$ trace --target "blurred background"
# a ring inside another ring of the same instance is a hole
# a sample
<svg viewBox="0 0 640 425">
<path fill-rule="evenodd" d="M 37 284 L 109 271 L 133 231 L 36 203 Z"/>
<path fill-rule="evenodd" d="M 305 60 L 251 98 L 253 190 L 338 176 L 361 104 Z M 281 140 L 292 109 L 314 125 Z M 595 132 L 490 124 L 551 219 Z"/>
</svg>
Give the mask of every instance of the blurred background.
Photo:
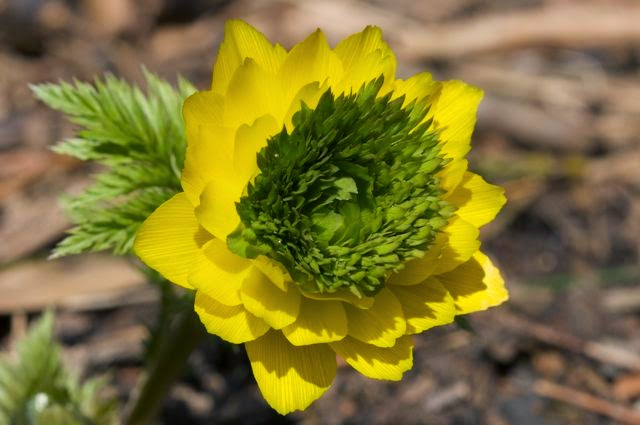
<svg viewBox="0 0 640 425">
<path fill-rule="evenodd" d="M 173 387 L 158 424 L 258 423 L 307 424 L 640 424 L 640 3 L 636 1 L 526 0 L 360 0 L 356 1 L 258 0 L 0 0 L 0 345 L 6 353 L 24 333 L 30 319 L 48 306 L 58 307 L 56 331 L 68 362 L 85 376 L 111 370 L 111 390 L 125 401 L 141 371 L 143 348 L 140 343 L 156 313 L 157 293 L 127 260 L 99 254 L 47 261 L 48 253 L 69 226 L 56 201 L 61 193 L 73 193 L 88 185 L 92 168 L 49 151 L 51 144 L 73 133 L 72 125 L 37 102 L 28 84 L 62 80 L 90 80 L 107 72 L 141 83 L 141 64 L 173 82 L 179 73 L 201 88 L 206 89 L 226 18 L 243 18 L 287 48 L 320 26 L 332 44 L 369 24 L 379 25 L 398 58 L 400 78 L 428 69 L 439 79 L 462 79 L 484 89 L 470 160 L 472 169 L 505 188 L 509 202 L 497 219 L 483 230 L 484 247 L 503 271 L 512 299 L 505 306 L 470 317 L 471 332 L 453 325 L 427 332 L 416 339 L 415 366 L 399 384 L 369 380 L 342 366 L 331 390 L 307 411 L 280 418 L 260 398 L 243 350 L 222 344 L 213 335 L 192 355 L 182 380 Z"/>
</svg>

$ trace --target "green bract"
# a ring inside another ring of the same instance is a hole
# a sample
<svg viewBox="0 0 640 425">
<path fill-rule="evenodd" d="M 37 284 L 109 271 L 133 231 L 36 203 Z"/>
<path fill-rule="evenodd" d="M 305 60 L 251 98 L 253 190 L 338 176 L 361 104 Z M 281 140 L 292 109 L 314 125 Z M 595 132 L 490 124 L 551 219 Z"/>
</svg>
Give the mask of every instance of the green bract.
<svg viewBox="0 0 640 425">
<path fill-rule="evenodd" d="M 428 101 L 412 102 L 403 108 L 404 96 L 392 100 L 392 93 L 377 97 L 384 81 L 381 77 L 363 86 L 357 93 L 337 97 L 328 89 L 313 110 L 304 105 L 293 117 L 294 130 L 290 134 L 285 130 L 269 139 L 267 146 L 258 153 L 257 161 L 260 172 L 236 206 L 242 223 L 226 240 L 233 253 L 249 258 L 265 255 L 281 263 L 305 292 L 328 293 L 347 288 L 358 296 L 372 296 L 380 290 L 389 274 L 402 268 L 404 262 L 422 255 L 455 209 L 442 199 L 437 174 L 444 164 L 438 145 L 438 133 L 429 130 L 431 121 L 422 122 L 428 111 Z"/>
</svg>

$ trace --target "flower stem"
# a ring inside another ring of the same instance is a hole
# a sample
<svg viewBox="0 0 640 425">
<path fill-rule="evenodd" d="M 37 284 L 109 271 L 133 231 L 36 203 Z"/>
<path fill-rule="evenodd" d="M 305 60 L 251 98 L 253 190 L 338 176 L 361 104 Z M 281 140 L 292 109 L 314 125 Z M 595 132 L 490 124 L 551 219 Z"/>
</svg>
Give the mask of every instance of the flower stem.
<svg viewBox="0 0 640 425">
<path fill-rule="evenodd" d="M 192 308 L 188 307 L 176 314 L 169 332 L 163 332 L 159 337 L 157 352 L 146 368 L 135 390 L 125 411 L 124 425 L 150 425 L 159 412 L 169 390 L 171 386 L 182 372 L 190 354 L 205 334 L 204 328 Z"/>
</svg>

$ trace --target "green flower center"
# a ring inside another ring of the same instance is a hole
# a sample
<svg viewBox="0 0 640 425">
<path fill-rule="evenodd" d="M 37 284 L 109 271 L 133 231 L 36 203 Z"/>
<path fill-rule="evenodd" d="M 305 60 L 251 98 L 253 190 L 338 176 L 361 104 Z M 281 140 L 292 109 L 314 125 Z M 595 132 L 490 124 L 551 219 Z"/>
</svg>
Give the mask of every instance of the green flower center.
<svg viewBox="0 0 640 425">
<path fill-rule="evenodd" d="M 257 162 L 260 172 L 236 206 L 242 223 L 227 239 L 228 246 L 235 253 L 247 258 L 265 255 L 281 263 L 304 292 L 327 293 L 347 289 L 359 296 L 376 294 L 383 286 L 390 273 L 401 269 L 406 261 L 422 256 L 455 209 L 441 198 L 442 192 L 436 175 L 445 163 L 439 152 L 437 133 L 428 130 L 430 122 L 421 123 L 428 112 L 428 101 L 413 102 L 403 108 L 404 97 L 391 100 L 391 94 L 378 97 L 383 81 L 381 77 L 363 86 L 357 93 L 335 97 L 329 89 L 321 97 L 314 110 L 304 105 L 293 117 L 294 130 L 289 134 L 285 129 L 268 140 L 267 146 L 258 153 Z"/>
</svg>

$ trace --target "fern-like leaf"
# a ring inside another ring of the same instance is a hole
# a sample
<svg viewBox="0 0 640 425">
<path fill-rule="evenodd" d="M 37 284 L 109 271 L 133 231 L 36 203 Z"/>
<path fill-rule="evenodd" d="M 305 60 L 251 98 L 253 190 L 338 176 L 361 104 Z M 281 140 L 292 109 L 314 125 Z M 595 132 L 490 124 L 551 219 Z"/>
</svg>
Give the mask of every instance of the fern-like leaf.
<svg viewBox="0 0 640 425">
<path fill-rule="evenodd" d="M 146 95 L 141 89 L 113 76 L 108 76 L 91 84 L 81 82 L 38 85 L 31 87 L 36 96 L 51 108 L 64 113 L 71 122 L 80 127 L 76 136 L 63 141 L 54 147 L 55 152 L 72 156 L 84 161 L 94 161 L 105 166 L 105 170 L 96 175 L 93 185 L 77 196 L 63 200 L 63 204 L 74 225 L 69 234 L 55 249 L 52 256 L 57 257 L 91 251 L 112 250 L 116 255 L 129 253 L 138 226 L 161 204 L 180 190 L 180 179 L 186 143 L 181 112 L 182 103 L 195 89 L 187 81 L 180 79 L 177 89 L 150 72 L 145 71 L 147 87 Z"/>
<path fill-rule="evenodd" d="M 112 424 L 116 421 L 117 407 L 115 400 L 111 398 L 102 398 L 100 394 L 106 383 L 105 378 L 95 378 L 81 385 L 63 365 L 60 355 L 60 347 L 54 342 L 53 335 L 54 318 L 52 312 L 46 312 L 18 344 L 17 349 L 18 360 L 14 363 L 7 358 L 0 358 L 0 425 L 46 424 L 51 425 L 79 425 L 84 424 L 107 425 Z"/>
</svg>

